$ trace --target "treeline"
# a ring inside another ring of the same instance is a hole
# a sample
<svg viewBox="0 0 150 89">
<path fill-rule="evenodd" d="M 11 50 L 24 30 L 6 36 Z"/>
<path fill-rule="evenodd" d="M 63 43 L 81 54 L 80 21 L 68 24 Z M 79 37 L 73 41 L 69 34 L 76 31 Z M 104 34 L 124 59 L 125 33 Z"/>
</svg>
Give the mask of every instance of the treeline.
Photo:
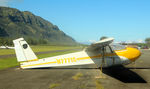
<svg viewBox="0 0 150 89">
<path fill-rule="evenodd" d="M 26 40 L 28 44 L 33 45 L 47 44 L 48 44 L 48 41 L 44 39 L 39 39 L 39 40 L 31 38 L 27 38 L 24 40 Z M 6 46 L 12 46 L 13 44 L 13 40 L 15 39 L 8 38 L 0 37 L 0 46 L 3 46 L 1 45 Z"/>
<path fill-rule="evenodd" d="M 150 37 L 146 38 L 145 37 L 145 42 L 143 43 L 137 43 L 138 46 L 145 49 L 145 48 L 149 48 L 150 46 Z"/>
<path fill-rule="evenodd" d="M 12 39 L 8 38 L 0 37 L 0 46 L 9 46 L 13 45 Z"/>
<path fill-rule="evenodd" d="M 145 39 L 145 42 L 148 47 L 150 47 L 150 37 L 149 37 Z"/>
<path fill-rule="evenodd" d="M 44 39 L 37 39 L 39 40 L 31 38 L 26 38 L 28 39 L 24 39 L 29 43 L 27 44 L 35 45 L 44 44 L 48 44 L 48 41 Z"/>
</svg>

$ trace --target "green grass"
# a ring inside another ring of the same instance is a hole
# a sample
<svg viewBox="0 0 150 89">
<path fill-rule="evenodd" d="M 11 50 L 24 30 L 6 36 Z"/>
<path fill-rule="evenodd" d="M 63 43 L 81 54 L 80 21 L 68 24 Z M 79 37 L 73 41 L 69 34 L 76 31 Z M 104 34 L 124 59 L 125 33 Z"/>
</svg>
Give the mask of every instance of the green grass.
<svg viewBox="0 0 150 89">
<path fill-rule="evenodd" d="M 0 59 L 0 70 L 12 67 L 18 66 L 19 64 L 17 61 L 16 57 L 12 57 L 10 58 Z M 60 52 L 50 53 L 37 55 L 38 58 L 40 59 L 46 57 L 50 57 L 58 55 L 67 54 L 68 53 L 77 52 L 75 51 L 66 51 L 64 52 Z"/>
<path fill-rule="evenodd" d="M 72 79 L 74 80 L 78 80 L 84 75 L 81 73 L 77 73 L 76 75 L 72 76 Z"/>
<path fill-rule="evenodd" d="M 16 59 L 15 57 L 12 58 L 0 59 L 0 70 L 8 68 L 18 66 L 16 65 L 20 65 L 19 64 Z"/>
<path fill-rule="evenodd" d="M 32 50 L 35 52 L 41 52 L 48 51 L 59 50 L 72 49 L 77 49 L 82 47 L 76 46 L 31 46 Z M 6 55 L 11 54 L 15 54 L 15 50 L 13 49 L 0 49 L 0 55 Z"/>
<path fill-rule="evenodd" d="M 31 48 L 32 48 L 34 52 L 41 52 L 46 51 L 59 50 L 71 49 L 82 48 L 78 46 L 31 46 Z"/>
<path fill-rule="evenodd" d="M 96 80 L 95 84 L 96 82 L 96 89 L 104 89 L 104 88 L 99 80 Z"/>
<path fill-rule="evenodd" d="M 60 84 L 58 83 L 52 83 L 54 84 L 50 84 L 49 89 L 53 89 L 60 86 Z"/>
<path fill-rule="evenodd" d="M 15 50 L 13 49 L 0 49 L 0 55 L 4 55 L 13 54 L 15 53 Z"/>
</svg>

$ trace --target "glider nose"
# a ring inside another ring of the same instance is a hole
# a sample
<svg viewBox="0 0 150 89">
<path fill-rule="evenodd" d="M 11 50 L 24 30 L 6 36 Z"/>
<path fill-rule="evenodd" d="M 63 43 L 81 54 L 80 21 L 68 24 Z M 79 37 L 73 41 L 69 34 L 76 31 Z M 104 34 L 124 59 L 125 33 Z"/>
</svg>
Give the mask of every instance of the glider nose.
<svg viewBox="0 0 150 89">
<path fill-rule="evenodd" d="M 128 52 L 129 56 L 128 54 L 128 59 L 132 61 L 133 62 L 140 57 L 141 53 L 138 49 L 134 48 L 127 47 Z"/>
</svg>

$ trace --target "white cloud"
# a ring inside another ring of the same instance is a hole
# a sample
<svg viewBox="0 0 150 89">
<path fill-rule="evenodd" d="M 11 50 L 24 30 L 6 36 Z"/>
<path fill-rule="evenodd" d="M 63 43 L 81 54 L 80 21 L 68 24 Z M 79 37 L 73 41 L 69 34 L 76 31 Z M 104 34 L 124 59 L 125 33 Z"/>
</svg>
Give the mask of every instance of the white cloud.
<svg viewBox="0 0 150 89">
<path fill-rule="evenodd" d="M 144 43 L 144 40 L 138 39 L 140 40 L 128 41 L 126 42 L 128 43 Z"/>
<path fill-rule="evenodd" d="M 8 6 L 8 3 L 12 1 L 13 0 L 0 0 L 0 6 Z"/>
<path fill-rule="evenodd" d="M 90 45 L 92 43 L 98 42 L 95 40 L 88 40 L 86 41 L 78 42 L 80 43 Z"/>
<path fill-rule="evenodd" d="M 24 0 L 0 0 L 0 6 L 7 6 L 8 7 L 10 3 L 22 2 Z"/>
<path fill-rule="evenodd" d="M 144 43 L 144 40 L 140 39 L 138 40 L 130 40 L 122 41 L 119 43 Z"/>
<path fill-rule="evenodd" d="M 139 39 L 138 41 L 137 39 L 137 43 L 144 43 L 144 40 Z"/>
<path fill-rule="evenodd" d="M 125 41 L 125 43 L 135 43 L 135 41 L 130 40 L 126 40 L 128 41 Z"/>
<path fill-rule="evenodd" d="M 95 40 L 89 40 L 90 43 L 94 43 L 98 41 Z"/>
<path fill-rule="evenodd" d="M 122 42 L 120 41 L 115 41 L 112 43 L 117 43 L 118 44 Z"/>
</svg>

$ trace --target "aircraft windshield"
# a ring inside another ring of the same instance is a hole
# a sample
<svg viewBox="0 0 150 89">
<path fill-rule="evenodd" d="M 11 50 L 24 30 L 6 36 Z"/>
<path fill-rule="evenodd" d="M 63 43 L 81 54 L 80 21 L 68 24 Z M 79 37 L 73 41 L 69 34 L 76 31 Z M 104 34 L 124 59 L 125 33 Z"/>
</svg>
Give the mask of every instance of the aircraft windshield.
<svg viewBox="0 0 150 89">
<path fill-rule="evenodd" d="M 116 44 L 110 44 L 110 45 L 113 51 L 114 50 L 122 50 L 126 48 L 124 45 Z"/>
</svg>

